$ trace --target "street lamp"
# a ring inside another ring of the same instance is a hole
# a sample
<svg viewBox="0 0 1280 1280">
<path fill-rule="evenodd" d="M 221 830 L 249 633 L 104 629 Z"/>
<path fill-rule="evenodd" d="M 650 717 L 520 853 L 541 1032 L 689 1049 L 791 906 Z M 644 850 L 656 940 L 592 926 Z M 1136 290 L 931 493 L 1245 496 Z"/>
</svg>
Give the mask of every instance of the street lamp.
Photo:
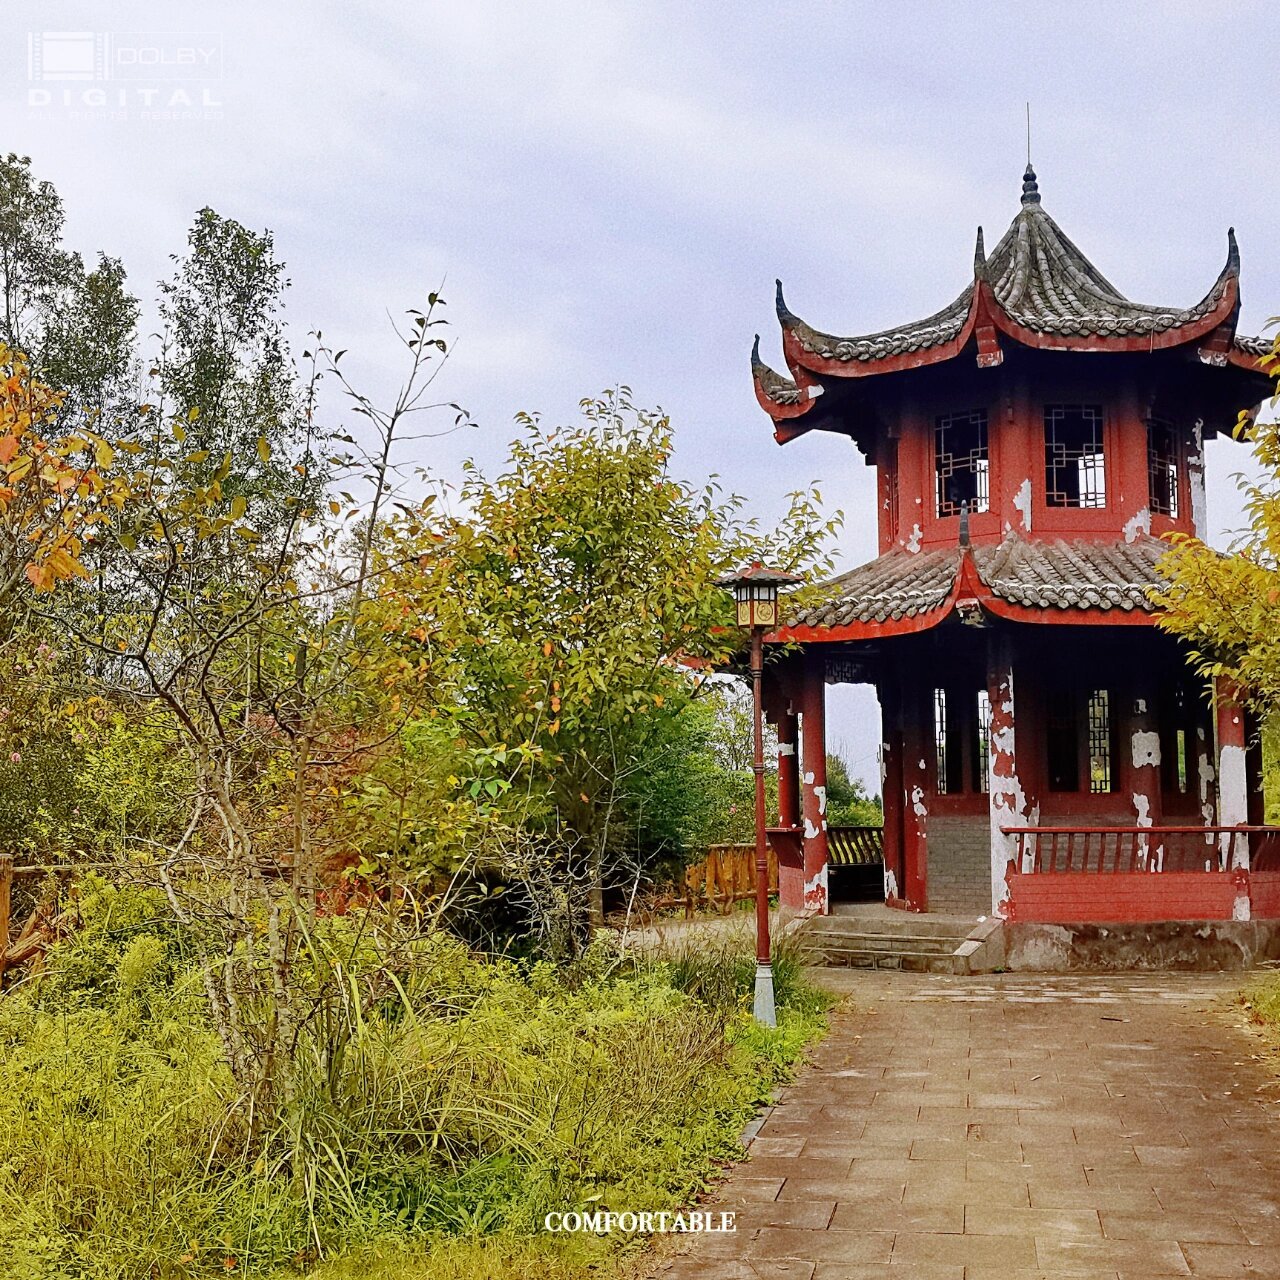
<svg viewBox="0 0 1280 1280">
<path fill-rule="evenodd" d="M 778 625 L 778 588 L 797 584 L 801 579 L 764 567 L 758 560 L 745 569 L 719 580 L 716 585 L 731 591 L 735 601 L 737 624 L 749 629 L 751 634 L 750 667 L 753 701 L 755 808 L 755 866 L 757 959 L 753 1008 L 754 1018 L 763 1026 L 776 1027 L 776 1018 L 769 929 L 769 904 L 762 687 L 763 655 L 763 636 L 766 629 Z"/>
</svg>

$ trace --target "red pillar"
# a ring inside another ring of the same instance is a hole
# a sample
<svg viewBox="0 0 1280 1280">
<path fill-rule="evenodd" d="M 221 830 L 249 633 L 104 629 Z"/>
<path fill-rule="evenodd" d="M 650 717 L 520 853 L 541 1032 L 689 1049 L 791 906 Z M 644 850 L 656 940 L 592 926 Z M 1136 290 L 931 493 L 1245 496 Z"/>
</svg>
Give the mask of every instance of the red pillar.
<svg viewBox="0 0 1280 1280">
<path fill-rule="evenodd" d="M 1233 682 L 1219 676 L 1215 686 L 1215 712 L 1218 762 L 1219 804 L 1219 826 L 1245 825 L 1248 821 L 1248 779 L 1245 712 Z M 1240 873 L 1232 919 L 1247 920 L 1252 916 L 1248 889 L 1249 849 L 1247 836 L 1224 834 L 1221 838 L 1220 855 L 1233 871 Z"/>
<path fill-rule="evenodd" d="M 1248 817 L 1245 716 L 1234 686 L 1230 681 L 1220 677 L 1216 682 L 1215 693 L 1219 796 L 1219 825 L 1230 826 L 1246 824 Z"/>
<path fill-rule="evenodd" d="M 934 750 L 932 722 L 925 700 L 926 691 L 910 678 L 901 692 L 902 753 L 901 758 L 902 896 L 911 910 L 927 911 L 927 833 L 929 804 L 932 796 L 930 757 Z"/>
<path fill-rule="evenodd" d="M 1154 687 L 1146 679 L 1139 677 L 1132 683 L 1133 696 L 1126 715 L 1121 718 L 1121 738 L 1122 786 L 1129 795 L 1135 826 L 1160 826 L 1163 822 L 1161 748 Z M 1144 836 L 1140 838 L 1140 851 L 1145 864 L 1157 871 L 1162 867 L 1163 847 Z"/>
<path fill-rule="evenodd" d="M 1018 852 L 1018 838 L 1004 834 L 1003 827 L 1038 826 L 1038 808 L 1027 796 L 1019 771 L 1016 746 L 1014 676 L 1012 644 L 1009 636 L 992 634 L 988 650 L 988 694 L 990 706 L 988 777 L 990 828 L 992 912 L 999 915 L 1007 914 L 1009 864 Z"/>
<path fill-rule="evenodd" d="M 1264 765 L 1261 730 L 1261 722 L 1256 713 L 1246 709 L 1245 714 L 1246 748 L 1246 795 L 1247 817 L 1250 826 L 1265 825 Z"/>
<path fill-rule="evenodd" d="M 778 789 L 779 827 L 802 828 L 801 807 L 798 716 L 789 708 L 779 714 L 776 727 L 778 742 Z M 793 846 L 789 841 L 777 843 L 780 905 L 795 910 L 803 910 L 804 886 L 803 859 L 792 853 Z"/>
<path fill-rule="evenodd" d="M 816 654 L 805 663 L 801 703 L 803 855 L 803 907 L 810 913 L 827 914 L 829 910 L 827 861 L 828 857 L 826 811 L 825 660 Z"/>
<path fill-rule="evenodd" d="M 902 857 L 903 809 L 903 741 L 901 731 L 901 702 L 896 683 L 885 679 L 878 687 L 882 724 L 881 768 L 883 823 L 882 840 L 884 860 L 886 900 L 905 901 L 905 874 Z"/>
</svg>

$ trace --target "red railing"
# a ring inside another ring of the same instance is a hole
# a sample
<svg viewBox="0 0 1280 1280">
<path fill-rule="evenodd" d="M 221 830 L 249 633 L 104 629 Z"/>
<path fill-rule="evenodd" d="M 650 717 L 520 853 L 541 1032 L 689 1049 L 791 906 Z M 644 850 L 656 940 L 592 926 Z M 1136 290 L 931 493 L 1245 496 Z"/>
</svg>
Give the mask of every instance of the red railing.
<svg viewBox="0 0 1280 1280">
<path fill-rule="evenodd" d="M 1055 874 L 1068 873 L 1118 873 L 1148 871 L 1223 871 L 1231 867 L 1237 855 L 1246 856 L 1252 870 L 1280 869 L 1280 828 L 1264 826 L 1112 826 L 1104 827 L 1002 827 L 1003 834 L 1016 837 L 1016 849 L 1010 861 L 1023 873 Z"/>
</svg>

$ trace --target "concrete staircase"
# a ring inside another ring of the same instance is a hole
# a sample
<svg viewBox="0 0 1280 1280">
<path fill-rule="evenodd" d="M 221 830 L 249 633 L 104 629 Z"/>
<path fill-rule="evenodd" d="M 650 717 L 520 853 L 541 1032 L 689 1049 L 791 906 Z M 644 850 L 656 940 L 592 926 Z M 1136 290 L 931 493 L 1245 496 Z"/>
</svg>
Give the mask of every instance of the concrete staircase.
<svg viewBox="0 0 1280 1280">
<path fill-rule="evenodd" d="M 798 933 L 814 954 L 814 960 L 827 965 L 895 969 L 922 972 L 961 974 L 989 972 L 1004 966 L 1004 951 L 1001 921 L 971 917 L 910 913 L 874 905 L 859 904 L 842 909 L 838 903 L 832 915 L 809 918 Z"/>
</svg>

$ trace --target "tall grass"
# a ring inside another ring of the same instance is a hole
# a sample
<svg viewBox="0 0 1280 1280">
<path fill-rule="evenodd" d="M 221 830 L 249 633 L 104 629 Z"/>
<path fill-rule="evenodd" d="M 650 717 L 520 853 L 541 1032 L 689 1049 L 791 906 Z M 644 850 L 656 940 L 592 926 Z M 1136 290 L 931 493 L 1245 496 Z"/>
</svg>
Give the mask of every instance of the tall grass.
<svg viewBox="0 0 1280 1280">
<path fill-rule="evenodd" d="M 813 1033 L 820 1011 L 785 952 L 776 967 L 783 1027 L 763 1034 L 745 1013 L 755 967 L 750 957 L 723 947 L 630 959 L 600 948 L 571 976 L 545 965 L 478 958 L 444 935 L 418 941 L 388 970 L 367 935 L 353 943 L 350 923 L 335 923 L 323 964 L 342 997 L 299 1043 L 296 1095 L 258 1146 L 247 1150 L 233 1085 L 203 1014 L 197 979 L 158 902 L 99 886 L 85 899 L 83 931 L 52 954 L 46 977 L 0 999 L 0 1252 L 12 1280 L 122 1280 L 304 1272 L 329 1255 L 405 1241 L 479 1260 L 495 1247 L 524 1258 L 546 1212 L 581 1207 L 660 1210 L 686 1203 L 719 1165 L 736 1154 L 740 1128 Z"/>
</svg>

